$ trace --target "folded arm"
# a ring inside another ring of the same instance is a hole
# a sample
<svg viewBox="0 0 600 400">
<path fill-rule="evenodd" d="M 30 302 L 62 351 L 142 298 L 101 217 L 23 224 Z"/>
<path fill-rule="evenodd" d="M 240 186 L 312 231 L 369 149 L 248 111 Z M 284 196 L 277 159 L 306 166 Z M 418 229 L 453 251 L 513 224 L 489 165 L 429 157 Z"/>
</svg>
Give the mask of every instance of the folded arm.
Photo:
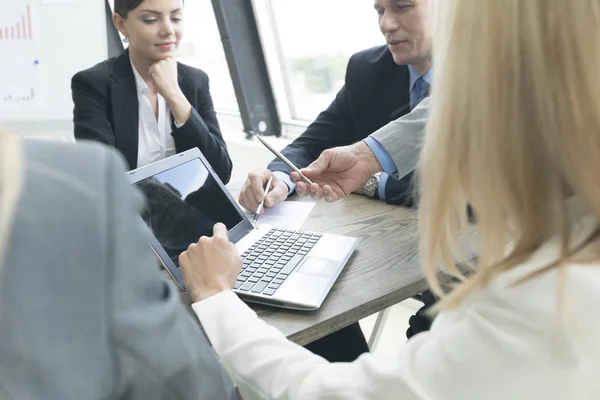
<svg viewBox="0 0 600 400">
<path fill-rule="evenodd" d="M 205 91 L 200 96 L 197 108 L 192 107 L 191 114 L 188 120 L 180 127 L 173 130 L 172 135 L 175 140 L 177 153 L 196 147 L 201 151 L 225 185 L 229 181 L 232 169 L 232 163 L 228 153 L 226 145 L 221 132 L 207 82 Z"/>
</svg>

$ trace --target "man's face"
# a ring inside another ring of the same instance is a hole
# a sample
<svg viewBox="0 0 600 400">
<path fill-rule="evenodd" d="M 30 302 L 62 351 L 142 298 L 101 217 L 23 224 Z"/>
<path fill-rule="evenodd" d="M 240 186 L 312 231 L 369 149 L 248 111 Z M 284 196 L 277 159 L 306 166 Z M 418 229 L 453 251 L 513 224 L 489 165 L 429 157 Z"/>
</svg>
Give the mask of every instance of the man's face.
<svg viewBox="0 0 600 400">
<path fill-rule="evenodd" d="M 388 47 L 392 54 L 395 62 L 400 65 L 412 64 L 417 70 L 422 66 L 428 65 L 426 70 L 418 72 L 424 73 L 428 68 L 431 58 L 431 35 L 429 23 L 429 0 L 375 0 L 374 7 L 379 17 L 380 30 L 384 34 Z"/>
</svg>

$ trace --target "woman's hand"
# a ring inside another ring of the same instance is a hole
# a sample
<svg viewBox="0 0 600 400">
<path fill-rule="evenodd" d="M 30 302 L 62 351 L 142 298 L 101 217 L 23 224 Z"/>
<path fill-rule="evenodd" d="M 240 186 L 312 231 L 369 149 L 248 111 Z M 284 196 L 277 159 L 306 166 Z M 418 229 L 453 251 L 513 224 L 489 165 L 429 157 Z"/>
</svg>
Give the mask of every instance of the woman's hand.
<svg viewBox="0 0 600 400">
<path fill-rule="evenodd" d="M 242 267 L 242 259 L 233 243 L 229 242 L 227 228 L 221 223 L 217 223 L 213 229 L 213 238 L 201 237 L 197 244 L 191 244 L 186 251 L 180 254 L 179 261 L 187 290 L 191 297 L 193 302 L 198 302 L 221 292 L 231 290 Z"/>
<path fill-rule="evenodd" d="M 154 63 L 149 70 L 149 74 L 157 91 L 167 100 L 175 96 L 181 91 L 178 82 L 177 62 L 171 58 L 166 58 Z"/>
<path fill-rule="evenodd" d="M 165 99 L 174 118 L 176 123 L 184 124 L 189 119 L 191 112 L 191 105 L 184 95 L 179 86 L 178 77 L 177 62 L 169 57 L 155 63 L 150 67 L 149 72 L 151 78 L 154 86 L 159 94 Z"/>
</svg>

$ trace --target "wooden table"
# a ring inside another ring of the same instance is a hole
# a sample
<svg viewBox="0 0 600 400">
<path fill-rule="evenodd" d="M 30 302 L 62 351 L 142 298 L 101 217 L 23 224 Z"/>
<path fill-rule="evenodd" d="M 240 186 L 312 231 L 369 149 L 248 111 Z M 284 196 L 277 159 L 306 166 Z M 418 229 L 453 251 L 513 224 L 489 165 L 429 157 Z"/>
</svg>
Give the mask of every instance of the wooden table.
<svg viewBox="0 0 600 400">
<path fill-rule="evenodd" d="M 368 199 L 363 196 L 353 195 L 335 203 L 318 202 L 302 229 L 347 235 L 359 238 L 357 249 L 345 267 L 320 309 L 316 311 L 293 311 L 258 305 L 251 305 L 262 319 L 282 332 L 291 340 L 302 345 L 307 344 L 368 316 L 385 309 L 423 291 L 427 287 L 418 262 L 418 235 L 416 211 L 387 204 L 377 200 Z M 237 197 L 240 185 L 228 185 L 232 193 Z M 287 201 L 312 201 L 295 196 Z"/>
</svg>

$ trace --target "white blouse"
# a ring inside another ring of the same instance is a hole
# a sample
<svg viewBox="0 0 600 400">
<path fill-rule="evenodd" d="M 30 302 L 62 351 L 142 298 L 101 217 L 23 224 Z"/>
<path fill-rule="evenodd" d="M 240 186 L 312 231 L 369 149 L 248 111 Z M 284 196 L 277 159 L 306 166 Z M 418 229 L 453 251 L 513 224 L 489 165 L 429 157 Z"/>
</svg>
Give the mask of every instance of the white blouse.
<svg viewBox="0 0 600 400">
<path fill-rule="evenodd" d="M 139 108 L 138 139 L 138 157 L 137 168 L 176 154 L 175 142 L 171 134 L 172 130 L 171 124 L 172 120 L 171 112 L 163 96 L 157 93 L 158 103 L 158 117 L 155 116 L 153 108 L 148 95 L 149 89 L 146 83 L 135 67 L 132 62 L 132 66 L 137 90 Z M 177 128 L 181 127 L 184 124 L 176 124 Z"/>
<path fill-rule="evenodd" d="M 364 354 L 354 363 L 331 363 L 286 339 L 284 335 L 258 318 L 255 313 L 232 292 L 224 292 L 192 306 L 219 356 L 237 384 L 244 399 L 376 399 L 471 400 L 494 399 L 503 400 L 528 399 L 569 400 L 600 399 L 600 264 L 572 264 L 568 268 L 564 297 L 559 305 L 557 280 L 558 272 L 554 270 L 518 286 L 510 286 L 513 282 L 556 259 L 560 248 L 557 241 L 549 241 L 525 263 L 493 280 L 486 288 L 472 294 L 456 309 L 439 313 L 430 331 L 416 335 L 396 354 Z M 580 216 L 573 228 L 573 247 L 584 240 L 599 226 L 596 218 L 589 214 Z M 402 340 L 403 333 L 398 331 L 398 340 Z"/>
</svg>

